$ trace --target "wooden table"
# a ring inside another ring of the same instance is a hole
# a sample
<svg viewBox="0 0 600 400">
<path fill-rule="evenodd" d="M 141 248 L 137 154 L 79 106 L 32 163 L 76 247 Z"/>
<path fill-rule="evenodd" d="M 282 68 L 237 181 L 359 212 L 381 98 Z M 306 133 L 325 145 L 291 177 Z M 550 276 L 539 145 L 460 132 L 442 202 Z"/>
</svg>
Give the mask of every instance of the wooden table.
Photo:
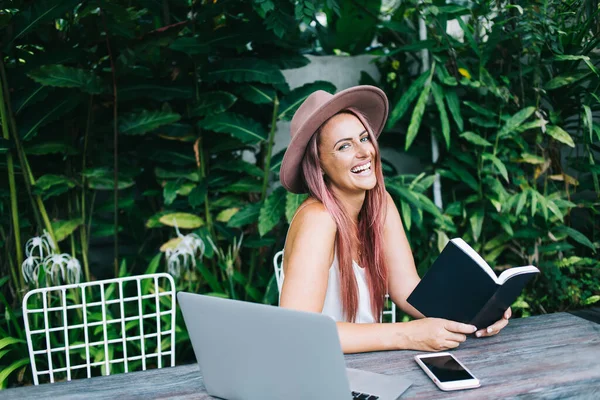
<svg viewBox="0 0 600 400">
<path fill-rule="evenodd" d="M 484 339 L 470 338 L 453 353 L 481 380 L 482 388 L 453 392 L 441 392 L 414 362 L 413 357 L 418 352 L 408 351 L 379 352 L 346 356 L 347 366 L 392 375 L 400 375 L 412 381 L 413 385 L 403 394 L 402 399 L 457 398 L 559 398 L 571 397 L 600 399 L 600 324 L 566 313 L 548 315 L 512 320 L 500 335 Z M 123 400 L 132 398 L 155 399 L 171 398 L 192 399 L 212 399 L 206 392 L 196 364 L 158 370 L 154 370 L 18 388 L 0 391 L 0 399 L 55 399 L 66 398 Z"/>
</svg>

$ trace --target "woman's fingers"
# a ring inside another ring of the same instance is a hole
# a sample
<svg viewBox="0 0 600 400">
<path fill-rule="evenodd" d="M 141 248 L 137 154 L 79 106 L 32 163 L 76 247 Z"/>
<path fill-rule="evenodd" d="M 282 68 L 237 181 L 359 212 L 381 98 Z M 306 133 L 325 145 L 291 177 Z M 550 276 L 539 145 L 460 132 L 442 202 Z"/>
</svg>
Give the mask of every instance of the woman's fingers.
<svg viewBox="0 0 600 400">
<path fill-rule="evenodd" d="M 509 320 L 512 315 L 512 311 L 510 307 L 505 311 L 504 315 L 504 319 Z"/>
<path fill-rule="evenodd" d="M 464 342 L 466 340 L 466 336 L 465 334 L 461 334 L 450 332 L 448 332 L 448 336 L 446 338 L 447 341 L 451 341 L 455 342 L 460 343 Z"/>
<path fill-rule="evenodd" d="M 501 319 L 501 320 L 490 326 L 486 329 L 482 329 L 476 332 L 476 336 L 479 337 L 485 337 L 492 336 L 496 334 L 501 330 L 508 325 L 508 319 Z"/>
</svg>

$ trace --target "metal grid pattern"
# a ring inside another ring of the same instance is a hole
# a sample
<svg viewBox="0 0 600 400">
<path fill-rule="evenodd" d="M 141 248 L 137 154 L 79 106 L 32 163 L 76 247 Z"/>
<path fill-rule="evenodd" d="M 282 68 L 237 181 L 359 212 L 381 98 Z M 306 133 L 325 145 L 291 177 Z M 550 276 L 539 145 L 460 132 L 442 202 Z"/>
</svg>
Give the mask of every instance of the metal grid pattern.
<svg viewBox="0 0 600 400">
<path fill-rule="evenodd" d="M 282 261 L 283 255 L 283 249 L 274 255 L 273 259 L 273 263 L 277 284 L 279 295 L 281 295 L 281 291 L 282 287 L 284 274 L 283 269 Z M 384 323 L 384 317 L 389 316 L 391 324 L 396 322 L 396 306 L 394 302 L 390 300 L 389 293 L 385 295 L 384 309 L 381 316 L 380 320 Z"/>
<path fill-rule="evenodd" d="M 39 376 L 48 376 L 51 383 L 55 382 L 55 375 L 66 375 L 66 380 L 71 381 L 73 371 L 85 369 L 87 378 L 91 378 L 93 367 L 101 367 L 103 375 L 110 375 L 112 365 L 121 364 L 124 372 L 131 372 L 131 362 L 141 361 L 142 370 L 146 370 L 149 359 L 159 368 L 175 365 L 175 321 L 176 315 L 175 285 L 172 277 L 166 272 L 90 282 L 42 288 L 29 291 L 23 299 L 23 316 L 26 330 L 34 384 L 39 385 Z M 83 330 L 83 343 L 69 341 L 70 332 L 77 329 Z M 103 357 L 97 362 L 90 357 L 90 348 L 103 349 Z M 52 348 L 51 338 L 53 334 L 60 334 L 65 341 L 60 346 Z M 128 348 L 130 344 L 139 345 L 142 354 L 128 354 Z M 110 346 L 122 345 L 122 354 L 116 358 L 109 356 L 114 353 Z M 55 367 L 55 355 L 64 356 L 64 367 Z M 125 332 L 133 326 L 139 326 L 139 333 L 128 337 Z M 83 357 L 82 348 L 85 352 L 84 363 L 72 363 L 74 354 Z M 62 322 L 62 326 L 51 326 L 50 313 Z M 118 314 L 117 318 L 107 319 L 109 306 Z M 77 313 L 83 321 L 72 325 L 73 313 Z M 31 329 L 30 321 L 38 321 L 37 325 L 43 325 L 42 329 Z M 109 338 L 108 329 L 118 333 L 119 338 Z M 94 307 L 99 308 L 101 314 L 95 312 L 96 318 L 89 318 Z M 148 339 L 153 339 L 157 345 L 153 349 L 148 346 Z M 144 315 L 144 309 L 154 306 L 154 311 Z M 165 338 L 169 344 L 167 350 L 162 349 Z M 41 357 L 47 364 L 38 369 Z M 33 307 L 38 307 L 40 296 L 42 308 L 30 308 L 31 302 Z M 35 349 L 34 343 L 46 344 Z M 90 334 L 89 328 L 93 329 L 98 335 Z M 100 340 L 92 340 L 99 335 L 103 338 Z M 40 340 L 35 335 L 40 335 L 44 338 Z M 168 321 L 166 330 L 164 320 Z M 159 278 L 163 286 L 159 286 Z M 163 357 L 167 359 L 163 364 Z"/>
</svg>

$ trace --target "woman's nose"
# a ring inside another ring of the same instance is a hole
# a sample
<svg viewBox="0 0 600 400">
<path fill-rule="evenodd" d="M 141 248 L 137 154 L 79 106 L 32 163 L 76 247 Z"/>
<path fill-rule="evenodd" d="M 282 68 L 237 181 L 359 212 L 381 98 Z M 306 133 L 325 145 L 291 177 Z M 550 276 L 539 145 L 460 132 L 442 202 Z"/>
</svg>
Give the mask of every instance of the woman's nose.
<svg viewBox="0 0 600 400">
<path fill-rule="evenodd" d="M 355 148 L 357 148 L 356 156 L 360 158 L 364 158 L 369 156 L 369 148 L 368 143 L 360 143 L 359 141 L 359 145 Z"/>
</svg>

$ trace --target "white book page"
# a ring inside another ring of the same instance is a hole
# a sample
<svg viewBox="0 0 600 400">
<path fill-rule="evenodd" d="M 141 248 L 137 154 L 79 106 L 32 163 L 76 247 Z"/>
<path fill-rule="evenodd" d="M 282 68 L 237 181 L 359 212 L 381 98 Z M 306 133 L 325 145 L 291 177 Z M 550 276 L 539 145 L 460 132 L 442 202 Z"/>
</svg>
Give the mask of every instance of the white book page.
<svg viewBox="0 0 600 400">
<path fill-rule="evenodd" d="M 528 266 L 516 267 L 508 269 L 502 272 L 498 278 L 498 284 L 502 284 L 512 277 L 516 275 L 530 273 L 537 273 L 541 271 L 534 266 L 530 265 Z"/>
<path fill-rule="evenodd" d="M 482 269 L 484 271 L 492 278 L 495 283 L 499 284 L 499 280 L 495 273 L 485 260 L 462 239 L 460 238 L 455 238 L 450 241 L 460 248 L 476 262 Z"/>
</svg>

